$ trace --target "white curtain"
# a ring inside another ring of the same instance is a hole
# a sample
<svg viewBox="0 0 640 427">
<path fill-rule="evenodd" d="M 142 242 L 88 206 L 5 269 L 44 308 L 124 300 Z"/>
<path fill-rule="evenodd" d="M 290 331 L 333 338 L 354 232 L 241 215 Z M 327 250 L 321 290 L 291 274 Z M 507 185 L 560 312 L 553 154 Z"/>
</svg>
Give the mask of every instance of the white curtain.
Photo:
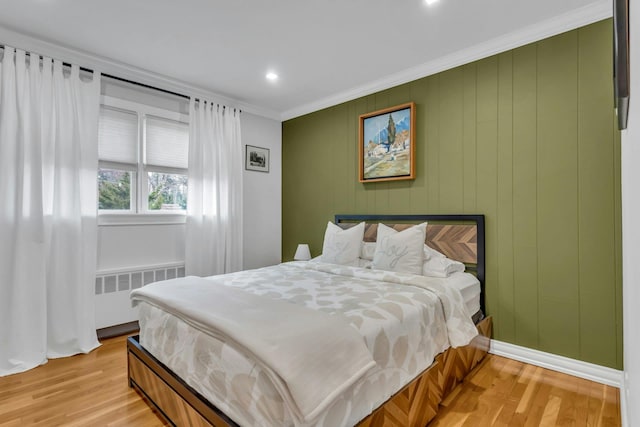
<svg viewBox="0 0 640 427">
<path fill-rule="evenodd" d="M 188 191 L 185 262 L 187 275 L 205 276 L 242 270 L 243 172 L 243 163 L 239 111 L 208 102 L 196 101 L 192 98 L 190 104 L 190 124 L 188 178 Z"/>
<path fill-rule="evenodd" d="M 47 359 L 88 352 L 99 345 L 96 338 L 93 297 L 96 265 L 97 238 L 96 217 L 97 133 L 100 85 L 100 74 L 96 73 L 86 81 L 80 78 L 78 66 L 72 66 L 69 73 L 65 72 L 62 62 L 4 47 L 0 70 L 0 376 L 20 372 L 45 363 Z"/>
</svg>

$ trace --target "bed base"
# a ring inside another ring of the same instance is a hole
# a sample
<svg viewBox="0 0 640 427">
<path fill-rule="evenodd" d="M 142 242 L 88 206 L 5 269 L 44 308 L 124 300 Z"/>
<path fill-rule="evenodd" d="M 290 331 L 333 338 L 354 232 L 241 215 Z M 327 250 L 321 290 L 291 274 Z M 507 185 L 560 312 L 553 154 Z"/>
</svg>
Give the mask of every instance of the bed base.
<svg viewBox="0 0 640 427">
<path fill-rule="evenodd" d="M 129 385 L 141 394 L 144 400 L 172 425 L 178 426 L 211 427 L 239 426 L 175 374 L 167 367 L 140 345 L 138 335 L 127 338 L 128 373 Z"/>
<path fill-rule="evenodd" d="M 479 335 L 467 346 L 456 348 L 450 348 L 436 356 L 434 363 L 424 372 L 392 397 L 358 424 L 358 427 L 424 427 L 436 416 L 440 404 L 488 353 L 492 328 L 492 317 L 487 317 L 477 324 Z"/>
<path fill-rule="evenodd" d="M 487 354 L 492 330 L 492 318 L 488 317 L 477 324 L 479 335 L 469 345 L 455 349 L 451 348 L 438 355 L 431 366 L 404 388 L 359 423 L 358 427 L 393 427 L 424 426 L 437 415 L 439 405 L 445 398 Z M 127 339 L 129 385 L 135 389 L 170 423 L 177 426 L 210 426 L 219 427 L 238 426 L 234 422 L 144 349 L 139 343 L 138 335 Z"/>
</svg>

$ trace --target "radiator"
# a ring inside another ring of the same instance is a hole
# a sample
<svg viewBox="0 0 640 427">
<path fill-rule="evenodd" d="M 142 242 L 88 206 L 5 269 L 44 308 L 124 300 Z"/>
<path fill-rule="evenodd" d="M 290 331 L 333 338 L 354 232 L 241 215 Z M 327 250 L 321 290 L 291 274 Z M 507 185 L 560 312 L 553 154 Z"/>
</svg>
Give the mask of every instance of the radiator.
<svg viewBox="0 0 640 427">
<path fill-rule="evenodd" d="M 97 273 L 95 281 L 95 294 L 97 295 L 118 292 L 123 292 L 138 288 L 153 282 L 171 279 L 185 276 L 185 270 L 184 263 L 174 263 L 170 264 L 165 264 L 142 266 L 131 268 L 112 270 L 104 270 Z"/>
</svg>

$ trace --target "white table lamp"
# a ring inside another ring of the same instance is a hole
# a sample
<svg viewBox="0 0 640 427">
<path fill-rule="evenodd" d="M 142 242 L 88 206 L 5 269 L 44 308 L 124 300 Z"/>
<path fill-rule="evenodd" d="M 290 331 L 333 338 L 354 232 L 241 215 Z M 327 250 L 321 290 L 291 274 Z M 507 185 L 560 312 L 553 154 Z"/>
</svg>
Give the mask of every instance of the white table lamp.
<svg viewBox="0 0 640 427">
<path fill-rule="evenodd" d="M 309 246 L 308 244 L 299 244 L 296 251 L 294 256 L 294 260 L 302 261 L 306 261 L 311 259 L 310 251 Z"/>
</svg>

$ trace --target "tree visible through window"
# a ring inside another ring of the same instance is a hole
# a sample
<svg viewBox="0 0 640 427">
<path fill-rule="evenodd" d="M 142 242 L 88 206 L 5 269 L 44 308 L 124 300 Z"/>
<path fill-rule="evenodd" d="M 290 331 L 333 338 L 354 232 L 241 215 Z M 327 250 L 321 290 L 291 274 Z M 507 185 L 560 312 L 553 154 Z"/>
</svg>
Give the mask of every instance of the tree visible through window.
<svg viewBox="0 0 640 427">
<path fill-rule="evenodd" d="M 129 210 L 131 207 L 131 181 L 130 172 L 111 169 L 99 169 L 98 178 L 99 209 L 118 210 Z"/>
<path fill-rule="evenodd" d="M 187 175 L 150 172 L 148 175 L 149 188 L 148 205 L 148 210 L 173 209 L 186 209 L 187 197 Z"/>
</svg>

